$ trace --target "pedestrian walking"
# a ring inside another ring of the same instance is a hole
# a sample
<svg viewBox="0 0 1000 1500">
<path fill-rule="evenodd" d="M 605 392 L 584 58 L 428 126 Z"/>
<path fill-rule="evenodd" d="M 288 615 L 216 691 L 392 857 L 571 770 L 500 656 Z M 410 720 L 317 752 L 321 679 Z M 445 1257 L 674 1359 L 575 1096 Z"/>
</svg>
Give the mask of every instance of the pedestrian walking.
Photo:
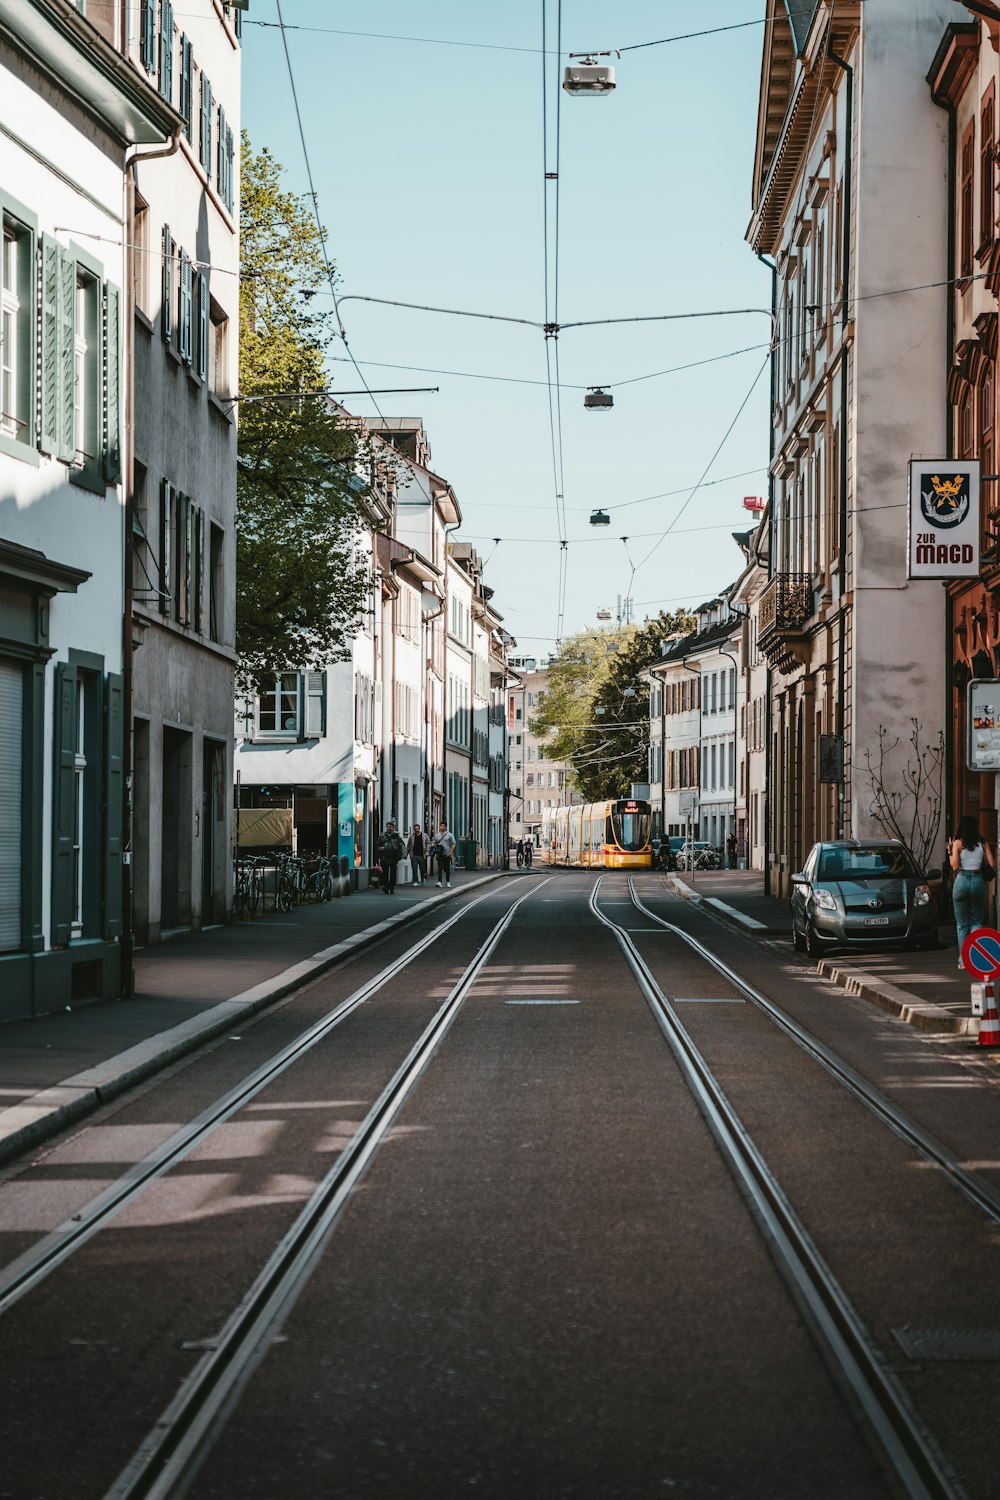
<svg viewBox="0 0 1000 1500">
<path fill-rule="evenodd" d="M 426 874 L 424 862 L 425 856 L 425 840 L 420 823 L 414 823 L 407 840 L 406 851 L 411 861 L 414 884 L 421 884 L 425 882 Z"/>
<path fill-rule="evenodd" d="M 965 940 L 970 932 L 983 925 L 987 884 L 995 877 L 996 866 L 994 853 L 981 837 L 976 819 L 966 814 L 960 821 L 955 836 L 948 840 L 949 867 L 955 872 L 952 885 L 952 903 L 955 916 L 959 954 L 958 967 L 963 969 L 962 952 Z"/>
<path fill-rule="evenodd" d="M 395 892 L 397 867 L 405 852 L 403 842 L 395 828 L 394 822 L 390 820 L 387 824 L 384 832 L 376 843 L 376 855 L 382 868 L 381 887 L 387 895 Z"/>
<path fill-rule="evenodd" d="M 456 847 L 456 840 L 448 828 L 446 821 L 442 820 L 433 847 L 437 862 L 438 875 L 437 884 L 439 888 L 444 884 L 451 889 L 451 869 L 452 861 Z"/>
</svg>

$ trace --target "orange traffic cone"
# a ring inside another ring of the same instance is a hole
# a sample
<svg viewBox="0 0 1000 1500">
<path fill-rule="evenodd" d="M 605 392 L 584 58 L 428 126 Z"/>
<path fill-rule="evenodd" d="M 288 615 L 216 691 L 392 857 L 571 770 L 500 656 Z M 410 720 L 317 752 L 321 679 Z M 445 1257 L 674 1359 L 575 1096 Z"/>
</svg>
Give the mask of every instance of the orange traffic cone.
<svg viewBox="0 0 1000 1500">
<path fill-rule="evenodd" d="M 978 1045 L 982 1047 L 1000 1047 L 1000 1021 L 997 1010 L 993 984 L 992 980 L 987 980 L 984 985 L 983 1014 L 980 1024 L 978 1038 Z"/>
</svg>

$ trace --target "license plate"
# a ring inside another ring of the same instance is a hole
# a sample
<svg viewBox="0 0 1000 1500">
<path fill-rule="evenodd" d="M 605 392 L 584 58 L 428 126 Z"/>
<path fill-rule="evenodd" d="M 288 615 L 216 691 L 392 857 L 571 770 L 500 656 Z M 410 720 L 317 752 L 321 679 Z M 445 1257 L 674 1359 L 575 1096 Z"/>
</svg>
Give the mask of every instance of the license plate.
<svg viewBox="0 0 1000 1500">
<path fill-rule="evenodd" d="M 888 925 L 890 918 L 884 915 L 865 918 L 865 926 L 877 926 Z"/>
</svg>

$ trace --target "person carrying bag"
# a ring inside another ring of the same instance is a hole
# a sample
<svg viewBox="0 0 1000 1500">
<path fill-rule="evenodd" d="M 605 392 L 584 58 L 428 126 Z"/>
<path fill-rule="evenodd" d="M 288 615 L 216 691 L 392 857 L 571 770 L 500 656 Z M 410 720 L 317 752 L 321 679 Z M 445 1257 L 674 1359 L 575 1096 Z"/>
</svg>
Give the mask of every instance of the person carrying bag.
<svg viewBox="0 0 1000 1500">
<path fill-rule="evenodd" d="M 959 952 L 958 967 L 963 968 L 962 954 L 965 941 L 970 932 L 983 925 L 986 896 L 989 884 L 996 876 L 996 862 L 993 853 L 980 835 L 976 819 L 967 815 L 961 819 L 955 836 L 948 840 L 949 863 L 954 875 L 952 886 L 952 899 Z"/>
</svg>

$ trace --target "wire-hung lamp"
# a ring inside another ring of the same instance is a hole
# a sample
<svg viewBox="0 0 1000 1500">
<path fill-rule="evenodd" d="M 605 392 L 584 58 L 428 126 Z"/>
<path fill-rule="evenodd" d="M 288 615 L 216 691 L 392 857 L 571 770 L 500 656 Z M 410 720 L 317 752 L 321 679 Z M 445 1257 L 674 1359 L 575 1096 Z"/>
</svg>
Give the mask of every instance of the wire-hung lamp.
<svg viewBox="0 0 1000 1500">
<path fill-rule="evenodd" d="M 606 526 L 610 524 L 610 516 L 605 510 L 597 509 L 591 513 L 590 520 L 590 524 L 594 526 Z"/>
<path fill-rule="evenodd" d="M 614 400 L 612 394 L 600 387 L 590 388 L 584 399 L 584 408 L 590 410 L 610 409 L 614 406 Z"/>
<path fill-rule="evenodd" d="M 587 54 L 579 56 L 579 60 L 572 59 L 564 71 L 563 82 L 563 89 L 574 96 L 606 97 L 616 88 L 615 71 L 612 66 L 598 62 L 598 55 Z"/>
</svg>

